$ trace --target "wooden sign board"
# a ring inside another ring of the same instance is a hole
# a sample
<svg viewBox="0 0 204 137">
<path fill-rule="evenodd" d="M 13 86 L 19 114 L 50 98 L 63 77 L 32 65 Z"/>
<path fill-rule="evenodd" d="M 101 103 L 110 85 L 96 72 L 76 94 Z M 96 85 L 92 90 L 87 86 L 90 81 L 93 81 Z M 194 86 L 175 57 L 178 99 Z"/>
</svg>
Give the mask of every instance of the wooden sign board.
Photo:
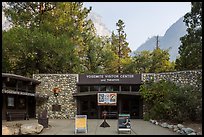
<svg viewBox="0 0 204 137">
<path fill-rule="evenodd" d="M 98 106 L 106 105 L 110 105 L 115 106 L 117 105 L 117 93 L 98 93 L 98 98 L 97 96 L 98 102 Z"/>
<path fill-rule="evenodd" d="M 87 131 L 87 115 L 76 115 L 75 118 L 75 134 L 78 132 L 83 132 L 87 133 L 88 129 Z"/>
</svg>

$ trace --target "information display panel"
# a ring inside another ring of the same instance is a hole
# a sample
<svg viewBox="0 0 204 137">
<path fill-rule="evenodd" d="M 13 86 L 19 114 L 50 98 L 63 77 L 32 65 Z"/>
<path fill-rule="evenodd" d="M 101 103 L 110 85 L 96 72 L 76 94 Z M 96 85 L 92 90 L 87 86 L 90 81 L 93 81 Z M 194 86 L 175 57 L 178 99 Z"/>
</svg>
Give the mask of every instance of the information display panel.
<svg viewBox="0 0 204 137">
<path fill-rule="evenodd" d="M 118 123 L 118 133 L 123 132 L 129 132 L 131 135 L 131 127 L 130 118 L 130 114 L 119 114 Z"/>
<path fill-rule="evenodd" d="M 87 131 L 87 115 L 76 115 L 75 118 L 75 134 L 78 132 L 83 132 L 87 133 L 88 129 Z"/>
<path fill-rule="evenodd" d="M 98 106 L 103 106 L 108 105 L 111 106 L 109 105 L 116 106 L 117 104 L 117 93 L 98 93 L 97 97 L 98 101 Z"/>
</svg>

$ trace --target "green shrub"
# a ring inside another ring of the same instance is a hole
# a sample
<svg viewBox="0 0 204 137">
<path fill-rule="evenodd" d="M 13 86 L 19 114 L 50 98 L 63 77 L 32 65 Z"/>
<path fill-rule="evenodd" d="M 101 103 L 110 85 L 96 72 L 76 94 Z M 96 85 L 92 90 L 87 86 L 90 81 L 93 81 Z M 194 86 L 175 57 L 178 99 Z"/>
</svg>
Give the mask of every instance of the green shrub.
<svg viewBox="0 0 204 137">
<path fill-rule="evenodd" d="M 146 113 L 143 118 L 145 122 L 146 121 L 149 121 L 150 120 L 149 113 Z"/>
<path fill-rule="evenodd" d="M 153 119 L 158 119 L 169 120 L 177 122 L 181 122 L 191 120 L 191 121 L 200 120 L 202 119 L 202 93 L 196 88 L 192 86 L 187 85 L 183 87 L 180 86 L 173 83 L 173 82 L 161 80 L 162 81 L 156 82 L 151 82 L 141 85 L 140 90 L 141 95 L 143 98 L 146 104 L 147 116 L 144 116 Z"/>
</svg>

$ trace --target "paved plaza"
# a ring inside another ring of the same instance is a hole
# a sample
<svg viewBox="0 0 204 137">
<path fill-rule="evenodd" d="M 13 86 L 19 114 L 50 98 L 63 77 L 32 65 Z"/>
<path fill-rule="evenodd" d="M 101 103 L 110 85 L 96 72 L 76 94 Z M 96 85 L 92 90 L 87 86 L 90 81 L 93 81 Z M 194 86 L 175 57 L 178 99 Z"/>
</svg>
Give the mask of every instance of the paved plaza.
<svg viewBox="0 0 204 137">
<path fill-rule="evenodd" d="M 163 128 L 157 125 L 155 125 L 149 122 L 150 121 L 145 121 L 141 119 L 131 119 L 131 134 L 129 132 L 125 132 L 118 134 L 117 129 L 117 119 L 108 119 L 106 120 L 110 127 L 106 127 L 106 128 L 100 126 L 103 121 L 103 119 L 88 119 L 88 133 L 77 133 L 76 135 L 179 135 L 179 134 L 172 131 L 167 128 Z M 75 131 L 75 120 L 61 119 L 49 119 L 49 126 L 48 128 L 44 128 L 42 132 L 38 135 L 75 135 L 74 131 Z M 14 121 L 10 122 L 2 121 L 2 124 L 6 124 L 6 125 L 18 123 L 23 123 L 21 124 L 28 123 L 36 123 L 38 122 L 37 119 L 29 119 L 31 120 Z"/>
</svg>

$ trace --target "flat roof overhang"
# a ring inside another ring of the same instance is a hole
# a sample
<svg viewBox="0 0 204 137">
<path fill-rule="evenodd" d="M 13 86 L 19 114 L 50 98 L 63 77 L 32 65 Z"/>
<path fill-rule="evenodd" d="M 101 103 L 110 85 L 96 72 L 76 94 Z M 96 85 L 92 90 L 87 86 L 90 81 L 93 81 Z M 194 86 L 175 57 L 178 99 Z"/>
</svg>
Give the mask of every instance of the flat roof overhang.
<svg viewBox="0 0 204 137">
<path fill-rule="evenodd" d="M 3 77 L 7 78 L 11 78 L 19 80 L 31 82 L 35 84 L 40 84 L 41 82 L 37 80 L 30 78 L 18 75 L 14 74 L 4 73 L 2 73 L 2 79 Z"/>
<path fill-rule="evenodd" d="M 12 90 L 2 89 L 2 94 L 8 94 L 21 95 L 31 96 L 35 96 L 35 93 L 32 93 L 19 91 Z"/>
<path fill-rule="evenodd" d="M 133 95 L 137 96 L 141 94 L 138 92 L 129 92 L 125 91 L 115 92 L 114 91 L 108 92 L 104 91 L 106 92 L 99 91 L 101 92 L 97 91 L 92 92 L 94 91 L 90 92 L 86 92 L 74 93 L 72 94 L 74 98 L 75 97 L 84 96 L 97 95 L 99 93 L 117 93 L 119 95 Z"/>
</svg>

